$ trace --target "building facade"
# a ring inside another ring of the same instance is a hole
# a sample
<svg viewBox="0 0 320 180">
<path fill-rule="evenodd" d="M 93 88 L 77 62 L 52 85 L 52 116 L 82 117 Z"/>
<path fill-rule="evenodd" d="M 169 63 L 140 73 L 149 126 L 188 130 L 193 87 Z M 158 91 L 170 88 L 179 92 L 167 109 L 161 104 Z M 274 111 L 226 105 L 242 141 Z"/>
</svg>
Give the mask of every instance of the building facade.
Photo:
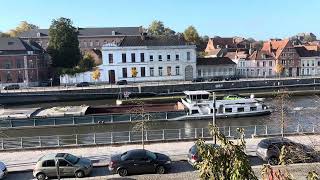
<svg viewBox="0 0 320 180">
<path fill-rule="evenodd" d="M 21 86 L 35 86 L 39 84 L 39 82 L 47 80 L 48 76 L 48 72 L 49 60 L 48 56 L 41 47 L 36 47 L 36 44 L 31 44 L 19 38 L 0 38 L 0 82 L 1 86 L 5 86 L 11 84 L 18 84 Z"/>
<path fill-rule="evenodd" d="M 143 36 L 125 36 L 122 41 L 118 43 L 109 43 L 102 46 L 102 64 L 98 67 L 101 73 L 100 82 L 114 83 L 120 80 L 125 80 L 129 82 L 163 81 L 178 80 L 192 80 L 196 75 L 196 46 L 188 44 L 182 39 L 176 36 L 170 37 L 161 36 L 155 37 L 143 35 Z M 90 76 L 90 72 L 79 74 L 74 77 L 64 76 L 59 80 L 63 83 L 75 83 L 84 81 L 93 82 L 93 80 Z"/>
<path fill-rule="evenodd" d="M 216 57 L 214 58 L 197 58 L 197 77 L 200 77 L 206 79 L 210 79 L 218 76 L 219 77 L 226 77 L 235 76 L 236 74 L 236 67 L 237 67 L 236 63 L 231 60 L 230 58 L 226 57 Z"/>
<path fill-rule="evenodd" d="M 300 75 L 300 58 L 294 47 L 292 42 L 288 39 L 281 40 L 277 39 L 274 39 L 264 42 L 263 46 L 261 50 L 264 52 L 269 54 L 275 58 L 277 64 L 281 64 L 283 66 L 283 70 L 281 74 L 281 76 L 288 77 L 295 77 Z"/>
<path fill-rule="evenodd" d="M 300 67 L 301 65 L 301 70 L 300 75 L 303 76 L 315 76 L 320 75 L 320 55 L 319 51 L 313 50 L 309 50 L 307 47 L 303 46 L 296 46 L 295 48 L 300 57 L 301 62 Z"/>
</svg>

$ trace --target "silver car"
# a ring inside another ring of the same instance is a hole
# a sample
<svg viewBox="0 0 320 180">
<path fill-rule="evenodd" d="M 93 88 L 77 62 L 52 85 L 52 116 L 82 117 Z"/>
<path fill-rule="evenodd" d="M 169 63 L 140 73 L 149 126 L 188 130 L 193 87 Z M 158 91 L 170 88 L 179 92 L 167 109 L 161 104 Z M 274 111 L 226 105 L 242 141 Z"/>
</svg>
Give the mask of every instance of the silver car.
<svg viewBox="0 0 320 180">
<path fill-rule="evenodd" d="M 4 163 L 2 162 L 0 162 L 0 179 L 2 179 L 6 176 L 8 172 L 7 173 L 7 169 Z"/>
<path fill-rule="evenodd" d="M 54 177 L 61 176 L 59 177 L 68 176 L 74 176 L 78 178 L 81 178 L 87 176 L 91 173 L 92 169 L 92 163 L 90 159 L 78 157 L 67 153 L 57 153 L 55 154 L 49 154 L 44 156 L 39 159 L 33 171 L 33 175 L 39 180 L 44 180 L 48 177 Z"/>
</svg>

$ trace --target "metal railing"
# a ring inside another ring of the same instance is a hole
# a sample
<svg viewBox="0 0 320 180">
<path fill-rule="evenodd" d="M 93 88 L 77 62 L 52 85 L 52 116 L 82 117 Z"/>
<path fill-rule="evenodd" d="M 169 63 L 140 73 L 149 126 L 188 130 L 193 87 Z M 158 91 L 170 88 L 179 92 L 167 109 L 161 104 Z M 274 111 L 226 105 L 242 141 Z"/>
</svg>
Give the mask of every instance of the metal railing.
<svg viewBox="0 0 320 180">
<path fill-rule="evenodd" d="M 0 119 L 0 129 L 3 128 L 7 129 L 10 128 L 21 128 L 30 127 L 53 126 L 57 126 L 76 125 L 80 125 L 101 124 L 112 123 L 123 122 L 127 122 L 136 121 L 142 119 L 133 114 L 109 114 L 111 115 L 89 116 L 73 116 L 57 117 L 43 118 L 39 117 L 39 118 L 16 119 Z M 178 112 L 164 112 L 150 113 L 150 117 L 154 120 L 158 121 L 171 119 L 186 115 L 185 111 Z"/>
<path fill-rule="evenodd" d="M 37 148 L 60 147 L 75 146 L 98 145 L 106 145 L 126 143 L 136 143 L 142 141 L 142 133 L 138 131 L 123 131 L 121 132 L 111 132 L 99 133 L 81 134 L 63 135 L 41 136 L 27 137 L 5 138 L 0 139 L 0 150 L 24 149 Z M 172 129 L 150 130 L 146 130 L 144 134 L 144 140 L 147 142 L 168 141 L 173 140 L 194 140 L 200 138 L 211 138 L 211 136 L 208 128 L 184 128 L 180 129 Z M 249 138 L 255 136 L 264 135 L 268 136 L 281 134 L 281 127 L 278 125 L 254 125 L 250 126 L 232 126 L 218 127 L 221 133 L 230 138 L 235 138 L 239 136 L 237 129 L 242 127 L 245 131 L 245 137 Z M 285 126 L 284 134 L 320 133 L 320 127 L 312 124 L 306 125 L 297 124 L 293 125 Z"/>
</svg>

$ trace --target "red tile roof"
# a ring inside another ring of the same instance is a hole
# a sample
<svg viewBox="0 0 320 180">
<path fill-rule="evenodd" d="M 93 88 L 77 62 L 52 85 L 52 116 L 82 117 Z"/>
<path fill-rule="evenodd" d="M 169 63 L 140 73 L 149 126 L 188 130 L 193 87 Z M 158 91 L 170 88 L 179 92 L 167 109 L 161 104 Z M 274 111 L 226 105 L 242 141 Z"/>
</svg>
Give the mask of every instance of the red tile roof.
<svg viewBox="0 0 320 180">
<path fill-rule="evenodd" d="M 264 43 L 262 48 L 261 51 L 272 53 L 275 57 L 277 60 L 281 54 L 283 50 L 287 45 L 290 42 L 289 39 L 285 39 L 283 40 L 272 40 L 265 42 Z"/>
</svg>

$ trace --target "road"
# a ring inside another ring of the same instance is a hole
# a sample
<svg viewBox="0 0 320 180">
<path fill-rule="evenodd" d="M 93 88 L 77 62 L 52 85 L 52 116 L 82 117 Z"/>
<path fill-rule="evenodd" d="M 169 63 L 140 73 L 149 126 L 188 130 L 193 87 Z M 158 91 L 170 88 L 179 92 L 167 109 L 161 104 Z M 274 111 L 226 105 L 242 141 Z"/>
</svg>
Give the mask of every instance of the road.
<svg viewBox="0 0 320 180">
<path fill-rule="evenodd" d="M 196 170 L 190 165 L 185 161 L 174 161 L 172 167 L 172 169 L 166 174 L 161 175 L 157 174 L 132 175 L 125 178 L 122 178 L 118 175 L 113 175 L 108 171 L 106 167 L 102 167 L 94 168 L 92 173 L 90 177 L 84 178 L 85 179 L 99 180 L 100 179 L 109 179 L 118 180 L 123 179 L 128 180 L 158 180 L 162 179 L 171 180 L 181 180 L 198 179 L 198 174 Z M 292 174 L 295 179 L 305 179 L 308 172 L 314 170 L 319 173 L 320 171 L 320 163 L 315 163 L 311 164 L 296 164 L 284 167 L 277 167 L 275 168 L 286 169 Z M 6 180 L 29 180 L 33 179 L 32 172 L 28 172 L 16 173 L 9 174 Z M 262 163 L 261 161 L 256 164 L 252 166 L 255 173 L 261 179 L 261 173 Z M 251 160 L 251 162 L 258 161 L 254 156 Z M 76 178 L 62 178 L 68 180 L 74 179 Z"/>
</svg>

